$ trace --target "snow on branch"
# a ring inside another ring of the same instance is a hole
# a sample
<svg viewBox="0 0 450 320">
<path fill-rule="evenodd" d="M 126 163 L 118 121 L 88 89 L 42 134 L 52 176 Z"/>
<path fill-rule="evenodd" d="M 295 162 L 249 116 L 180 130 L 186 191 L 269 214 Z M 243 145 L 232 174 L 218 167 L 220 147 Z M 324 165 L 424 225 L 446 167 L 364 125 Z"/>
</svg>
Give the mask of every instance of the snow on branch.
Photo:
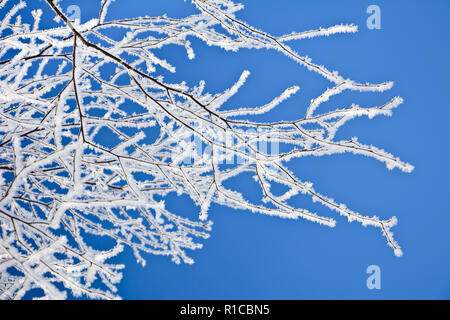
<svg viewBox="0 0 450 320">
<path fill-rule="evenodd" d="M 287 161 L 297 157 L 330 155 L 348 152 L 374 158 L 389 167 L 411 172 L 413 167 L 386 151 L 360 142 L 356 139 L 335 141 L 336 131 L 354 117 L 388 115 L 403 101 L 398 96 L 381 106 L 369 107 L 351 106 L 325 113 L 319 113 L 322 104 L 345 91 L 386 91 L 393 83 L 363 84 L 347 79 L 299 54 L 287 45 L 289 41 L 358 31 L 355 25 L 339 25 L 280 36 L 274 36 L 237 19 L 234 13 L 244 7 L 227 0 L 192 0 L 199 13 L 184 18 L 154 17 L 147 16 L 118 20 L 109 19 L 108 10 L 114 1 L 100 0 L 98 17 L 85 23 L 70 21 L 56 0 L 44 0 L 39 10 L 28 12 L 24 1 L 2 1 L 0 5 L 0 203 L 0 299 L 21 299 L 32 289 L 41 288 L 44 298 L 65 298 L 68 291 L 75 296 L 110 299 L 118 298 L 116 285 L 121 279 L 121 266 L 110 261 L 126 247 L 131 248 L 140 263 L 145 264 L 146 254 L 169 256 L 176 263 L 193 263 L 185 251 L 201 248 L 200 240 L 208 237 L 212 223 L 206 219 L 212 203 L 290 219 L 302 218 L 332 227 L 337 221 L 289 204 L 289 199 L 302 193 L 352 221 L 379 228 L 397 257 L 402 253 L 391 231 L 397 219 L 363 215 L 316 191 L 311 183 L 297 178 L 287 165 Z M 173 44 L 184 47 L 190 60 L 196 57 L 189 38 L 199 38 L 208 45 L 234 51 L 244 48 L 276 50 L 330 81 L 331 87 L 304 107 L 305 116 L 301 119 L 268 123 L 254 121 L 241 117 L 267 113 L 298 92 L 299 86 L 289 87 L 265 106 L 225 109 L 221 107 L 243 86 L 250 73 L 245 71 L 231 88 L 221 93 L 205 93 L 205 81 L 190 89 L 183 81 L 177 84 L 166 83 L 157 72 L 159 66 L 175 73 L 175 67 L 158 55 L 158 49 Z M 262 191 L 262 204 L 249 202 L 244 193 L 226 188 L 225 181 L 245 173 L 251 173 Z M 167 194 L 187 194 L 199 208 L 199 218 L 191 220 L 167 209 L 164 200 Z M 57 25 L 44 29 L 40 23 L 43 12 L 54 14 Z M 92 239 L 112 239 L 108 248 L 95 248 Z M 283 195 L 275 195 L 271 188 L 276 182 L 288 188 Z M 115 27 L 124 31 L 122 39 L 112 38 L 107 31 Z M 289 152 L 267 147 L 279 145 L 291 146 Z M 112 71 L 108 76 L 101 72 L 105 67 Z"/>
</svg>

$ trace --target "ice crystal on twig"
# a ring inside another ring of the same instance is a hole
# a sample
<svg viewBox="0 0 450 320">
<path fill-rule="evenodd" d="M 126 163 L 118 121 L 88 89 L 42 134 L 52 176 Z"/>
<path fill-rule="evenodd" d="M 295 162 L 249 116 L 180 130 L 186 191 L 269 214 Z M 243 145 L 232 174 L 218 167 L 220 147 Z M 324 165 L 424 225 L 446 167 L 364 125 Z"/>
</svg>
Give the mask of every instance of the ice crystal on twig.
<svg viewBox="0 0 450 320">
<path fill-rule="evenodd" d="M 227 0 L 192 0 L 199 13 L 180 19 L 148 16 L 118 20 L 108 20 L 109 0 L 101 0 L 98 18 L 85 23 L 68 18 L 55 0 L 42 1 L 42 8 L 31 12 L 33 24 L 26 23 L 20 15 L 28 14 L 25 2 L 3 0 L 0 4 L 0 153 L 0 299 L 22 298 L 30 289 L 41 288 L 45 298 L 66 298 L 63 286 L 76 296 L 85 295 L 91 298 L 117 298 L 116 288 L 123 266 L 107 262 L 126 246 L 131 247 L 139 262 L 145 263 L 142 253 L 170 256 L 174 262 L 193 263 L 184 251 L 201 247 L 196 238 L 207 238 L 212 224 L 207 219 L 211 203 L 292 219 L 300 217 L 333 228 L 335 220 L 289 204 L 289 198 L 304 194 L 353 221 L 379 228 L 397 256 L 402 253 L 390 230 L 396 223 L 395 217 L 386 220 L 358 213 L 316 191 L 311 183 L 297 178 L 286 166 L 287 161 L 297 157 L 330 155 L 349 152 L 374 158 L 385 163 L 387 167 L 409 172 L 414 168 L 382 149 L 361 143 L 356 139 L 335 141 L 336 131 L 354 117 L 388 115 L 403 101 L 398 96 L 380 106 L 365 108 L 355 105 L 325 113 L 318 112 L 320 105 L 345 91 L 381 92 L 392 88 L 392 83 L 362 84 L 346 78 L 298 54 L 287 44 L 291 41 L 358 31 L 355 25 L 339 25 L 276 37 L 238 20 L 234 13 L 244 7 Z M 189 89 L 185 83 L 169 84 L 156 72 L 158 66 L 174 73 L 176 68 L 156 53 L 156 49 L 172 44 L 184 47 L 189 58 L 194 59 L 196 54 L 188 38 L 199 38 L 208 45 L 234 51 L 244 48 L 276 50 L 328 80 L 332 86 L 306 106 L 304 119 L 259 124 L 241 117 L 267 113 L 296 93 L 300 87 L 290 87 L 265 105 L 254 108 L 243 107 L 225 110 L 221 107 L 243 86 L 250 73 L 246 70 L 231 88 L 219 94 L 204 93 L 205 83 Z M 263 204 L 253 204 L 241 193 L 225 187 L 224 182 L 245 172 L 251 172 L 263 191 Z M 199 207 L 199 220 L 191 221 L 167 210 L 163 199 L 171 192 L 188 195 Z M 90 235 L 111 238 L 116 245 L 104 250 L 94 249 L 89 242 Z M 43 11 L 53 12 L 57 25 L 53 28 L 40 28 Z M 263 143 L 281 143 L 293 147 L 287 152 L 262 150 Z M 283 195 L 275 195 L 271 189 L 273 183 L 283 184 L 288 189 Z M 124 30 L 121 40 L 107 35 L 110 28 Z M 106 133 L 117 138 L 112 145 L 101 140 Z M 155 139 L 149 139 L 148 132 L 158 132 Z M 107 75 L 101 72 L 106 67 L 113 71 Z M 129 105 L 140 106 L 130 112 Z M 233 164 L 226 167 L 220 165 L 225 162 Z"/>
</svg>

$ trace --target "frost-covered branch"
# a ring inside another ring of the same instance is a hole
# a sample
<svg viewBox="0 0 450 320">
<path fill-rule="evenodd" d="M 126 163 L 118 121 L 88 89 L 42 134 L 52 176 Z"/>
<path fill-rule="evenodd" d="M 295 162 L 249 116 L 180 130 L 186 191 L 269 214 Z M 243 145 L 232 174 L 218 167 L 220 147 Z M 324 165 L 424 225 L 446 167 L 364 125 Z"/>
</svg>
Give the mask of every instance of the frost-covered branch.
<svg viewBox="0 0 450 320">
<path fill-rule="evenodd" d="M 140 263 L 145 264 L 143 253 L 170 256 L 174 262 L 192 263 L 185 250 L 201 248 L 195 239 L 208 237 L 212 222 L 207 221 L 211 203 L 292 219 L 299 217 L 332 227 L 336 220 L 291 205 L 289 199 L 304 194 L 353 221 L 379 228 L 396 254 L 402 253 L 390 230 L 396 223 L 395 217 L 386 220 L 358 213 L 316 191 L 311 183 L 297 178 L 285 163 L 292 158 L 329 155 L 347 152 L 368 156 L 385 163 L 387 167 L 409 172 L 414 168 L 382 149 L 359 142 L 356 138 L 337 142 L 334 137 L 341 126 L 354 117 L 388 115 L 403 101 L 397 96 L 382 106 L 362 107 L 355 105 L 325 113 L 318 112 L 322 104 L 345 91 L 386 91 L 393 83 L 363 84 L 347 79 L 295 52 L 287 43 L 295 40 L 358 31 L 355 25 L 341 25 L 278 36 L 271 35 L 239 20 L 234 13 L 244 7 L 227 0 L 192 1 L 199 13 L 180 19 L 173 19 L 166 16 L 108 20 L 108 9 L 114 1 L 101 0 L 98 18 L 82 24 L 78 21 L 70 21 L 56 1 L 47 0 L 41 9 L 31 12 L 33 24 L 23 22 L 21 15 L 29 14 L 24 1 L 1 1 L 0 48 L 0 197 L 0 299 L 22 298 L 30 289 L 41 288 L 46 298 L 65 298 L 64 287 L 77 296 L 84 295 L 93 298 L 118 298 L 115 285 L 121 278 L 122 266 L 108 262 L 126 246 L 131 248 Z M 167 83 L 157 72 L 159 67 L 175 72 L 175 66 L 156 54 L 156 49 L 172 44 L 184 47 L 189 58 L 196 57 L 189 38 L 199 38 L 208 45 L 234 51 L 244 48 L 276 50 L 329 80 L 333 86 L 305 107 L 305 116 L 301 119 L 268 123 L 252 121 L 242 117 L 269 112 L 298 92 L 299 86 L 290 87 L 265 105 L 253 108 L 246 107 L 223 110 L 223 106 L 244 84 L 251 72 L 245 71 L 230 89 L 216 94 L 204 92 L 205 82 L 190 88 L 184 83 Z M 262 191 L 263 204 L 252 203 L 240 192 L 225 187 L 225 181 L 247 172 L 253 174 Z M 199 221 L 191 221 L 167 210 L 164 197 L 173 192 L 188 195 L 199 208 Z M 53 28 L 40 28 L 40 19 L 44 10 L 52 11 L 58 24 Z M 92 239 L 111 239 L 115 243 L 106 249 L 93 248 Z M 275 195 L 271 189 L 276 182 L 288 188 L 284 195 Z M 289 145 L 289 151 L 268 150 L 265 145 Z M 111 36 L 111 28 L 123 30 L 120 40 Z"/>
</svg>

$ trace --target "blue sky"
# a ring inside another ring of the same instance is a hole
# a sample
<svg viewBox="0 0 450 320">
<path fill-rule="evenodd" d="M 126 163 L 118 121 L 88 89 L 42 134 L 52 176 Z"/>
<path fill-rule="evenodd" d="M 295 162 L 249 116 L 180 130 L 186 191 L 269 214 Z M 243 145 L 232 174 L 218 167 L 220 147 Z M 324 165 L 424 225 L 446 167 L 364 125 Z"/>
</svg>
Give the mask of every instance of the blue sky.
<svg viewBox="0 0 450 320">
<path fill-rule="evenodd" d="M 290 167 L 301 179 L 314 182 L 315 189 L 364 214 L 384 217 L 397 216 L 400 224 L 392 229 L 405 254 L 397 259 L 378 229 L 347 222 L 345 218 L 337 217 L 337 226 L 332 229 L 302 220 L 294 221 L 264 216 L 213 205 L 210 210 L 210 217 L 214 222 L 211 238 L 203 241 L 204 249 L 189 253 L 197 262 L 193 265 L 175 265 L 168 258 L 148 256 L 148 264 L 144 268 L 137 264 L 129 249 L 118 260 L 127 265 L 118 293 L 125 299 L 450 299 L 450 178 L 448 160 L 449 156 L 450 46 L 450 2 L 445 0 L 425 1 L 338 1 L 248 0 L 243 2 L 247 8 L 237 14 L 240 19 L 275 35 L 344 23 L 353 23 L 359 26 L 358 33 L 291 42 L 291 46 L 302 54 L 358 82 L 375 82 L 394 81 L 394 89 L 384 93 L 348 93 L 333 100 L 327 107 L 342 107 L 354 102 L 364 106 L 380 105 L 398 94 L 406 101 L 390 117 L 362 118 L 354 120 L 342 128 L 337 138 L 358 136 L 360 141 L 383 148 L 415 166 L 413 173 L 407 174 L 396 170 L 390 171 L 376 160 L 353 155 L 298 159 L 291 162 Z M 184 81 L 193 86 L 203 79 L 207 82 L 206 90 L 215 93 L 230 87 L 245 68 L 252 73 L 246 84 L 228 104 L 232 106 L 256 106 L 266 103 L 289 86 L 299 85 L 302 90 L 270 114 L 259 116 L 259 120 L 283 120 L 302 117 L 307 103 L 331 84 L 277 52 L 248 50 L 232 53 L 206 46 L 198 40 L 191 39 L 196 55 L 195 60 L 188 60 L 184 49 L 173 47 L 160 50 L 159 54 L 177 67 L 177 74 L 164 74 L 168 81 Z M 183 16 L 196 12 L 190 1 L 174 0 L 118 0 L 111 6 L 109 18 L 167 14 L 171 16 Z M 381 30 L 366 29 L 366 7 L 376 3 L 381 9 Z M 377 264 L 381 269 L 381 290 L 368 290 L 366 286 L 366 267 Z M 167 200 L 168 206 L 175 212 L 182 210 L 193 217 L 198 213 L 188 199 L 171 196 Z M 308 197 L 299 197 L 297 204 L 322 215 L 335 216 L 327 208 L 314 204 Z M 82 21 L 99 12 L 92 0 L 75 1 L 82 8 Z M 252 181 L 244 176 L 233 184 L 245 188 L 251 198 L 260 193 Z M 63 7 L 75 2 L 63 1 Z"/>
</svg>

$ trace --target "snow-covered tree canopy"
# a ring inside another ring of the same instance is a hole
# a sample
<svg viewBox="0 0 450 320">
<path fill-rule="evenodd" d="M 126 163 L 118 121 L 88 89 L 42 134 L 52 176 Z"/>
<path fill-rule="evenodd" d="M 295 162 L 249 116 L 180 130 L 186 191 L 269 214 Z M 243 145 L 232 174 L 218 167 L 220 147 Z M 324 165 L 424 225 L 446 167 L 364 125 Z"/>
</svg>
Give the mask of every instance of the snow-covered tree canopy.
<svg viewBox="0 0 450 320">
<path fill-rule="evenodd" d="M 170 256 L 174 262 L 193 263 L 185 250 L 201 248 L 198 238 L 207 238 L 212 224 L 208 219 L 210 203 L 291 219 L 303 218 L 332 228 L 336 221 L 288 204 L 291 198 L 304 194 L 352 221 L 379 228 L 397 256 L 402 253 L 390 230 L 396 223 L 396 218 L 383 219 L 358 213 L 316 191 L 311 183 L 295 176 L 286 165 L 291 158 L 329 155 L 349 152 L 374 158 L 385 163 L 388 169 L 397 168 L 406 172 L 414 170 L 411 165 L 376 147 L 363 144 L 356 139 L 336 141 L 335 136 L 340 127 L 355 117 L 389 115 L 403 100 L 397 96 L 383 105 L 366 108 L 355 105 L 325 113 L 318 111 L 321 104 L 346 91 L 379 92 L 390 89 L 393 83 L 362 84 L 343 77 L 293 50 L 288 43 L 302 39 L 358 31 L 355 25 L 340 25 L 277 36 L 271 35 L 236 18 L 235 13 L 244 7 L 227 0 L 192 0 L 198 13 L 181 19 L 148 16 L 110 21 L 106 12 L 113 1 L 102 0 L 98 18 L 82 24 L 67 17 L 57 0 L 41 1 L 42 8 L 31 12 L 24 1 L 2 0 L 0 7 L 0 299 L 22 298 L 30 289 L 41 288 L 46 298 L 66 298 L 66 288 L 76 296 L 84 295 L 91 298 L 118 298 L 115 285 L 120 281 L 122 266 L 107 262 L 126 246 L 131 247 L 138 261 L 144 264 L 142 253 Z M 224 103 L 242 87 L 250 73 L 246 70 L 226 92 L 205 93 L 205 82 L 190 88 L 184 83 L 167 83 L 157 71 L 161 67 L 175 73 L 175 68 L 154 50 L 172 44 L 184 47 L 190 60 L 196 57 L 189 40 L 193 38 L 200 39 L 208 45 L 234 51 L 244 48 L 275 50 L 328 80 L 331 87 L 304 107 L 304 118 L 270 123 L 247 120 L 245 116 L 266 113 L 297 92 L 299 87 L 290 87 L 266 105 L 252 108 L 223 109 Z M 262 189 L 263 205 L 251 203 L 245 195 L 225 187 L 224 181 L 247 172 L 252 173 Z M 172 192 L 188 195 L 199 208 L 199 220 L 191 221 L 167 210 L 164 202 L 165 196 Z M 91 236 L 107 236 L 116 243 L 113 247 L 103 250 L 94 249 L 88 242 Z M 44 11 L 52 11 L 59 26 L 53 28 L 40 28 L 40 20 Z M 284 185 L 289 191 L 277 196 L 270 190 L 274 183 Z M 291 146 L 288 152 L 261 147 L 270 143 Z M 25 23 L 22 16 L 32 14 L 34 23 Z M 104 73 L 104 67 L 114 71 Z"/>
</svg>

